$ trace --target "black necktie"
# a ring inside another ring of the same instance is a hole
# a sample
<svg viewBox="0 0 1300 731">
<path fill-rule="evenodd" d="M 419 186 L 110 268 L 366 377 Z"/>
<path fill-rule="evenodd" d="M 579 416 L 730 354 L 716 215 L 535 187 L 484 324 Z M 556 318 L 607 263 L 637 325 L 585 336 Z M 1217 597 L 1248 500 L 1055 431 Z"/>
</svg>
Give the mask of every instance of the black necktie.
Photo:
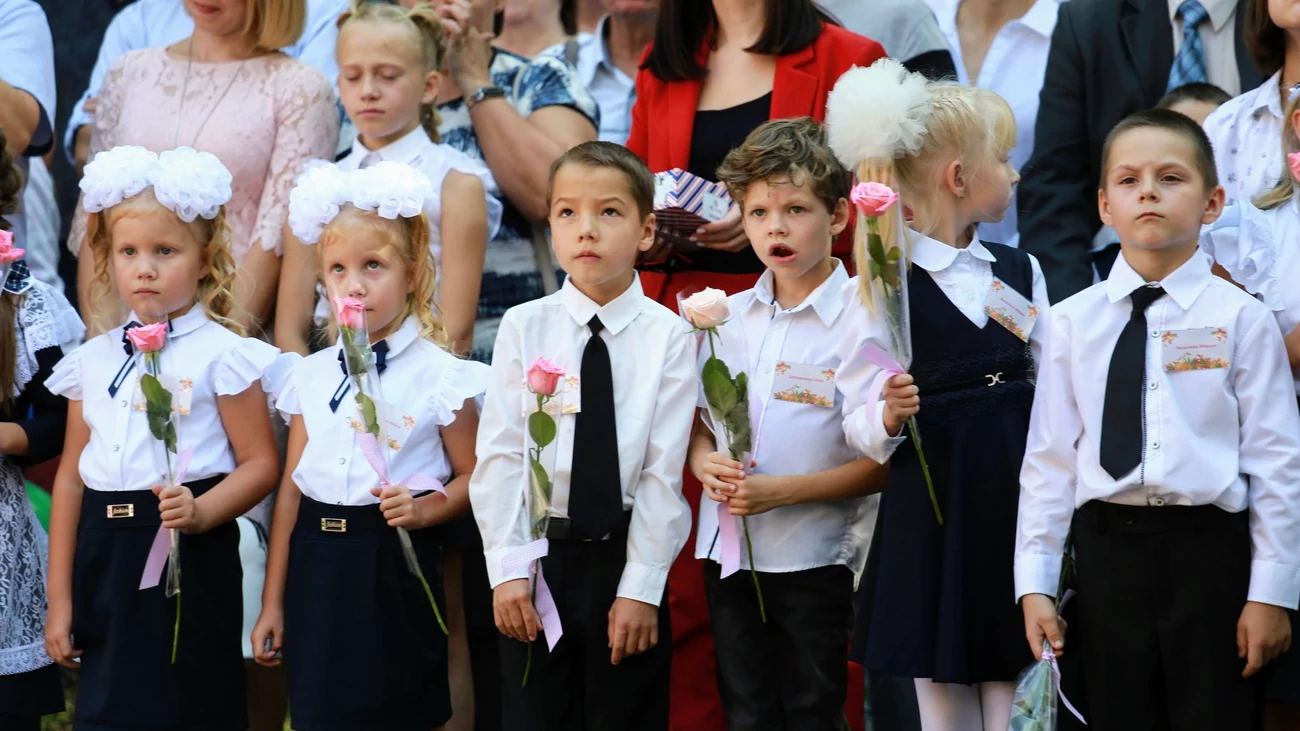
<svg viewBox="0 0 1300 731">
<path fill-rule="evenodd" d="M 1100 452 L 1100 464 L 1116 481 L 1130 472 L 1142 461 L 1144 442 L 1143 410 L 1146 367 L 1147 322 L 1145 313 L 1148 307 L 1166 293 L 1159 287 L 1144 286 L 1131 293 L 1132 311 L 1129 321 L 1119 335 L 1110 362 L 1105 391 Z"/>
<path fill-rule="evenodd" d="M 599 333 L 603 326 L 597 316 L 589 321 L 591 336 L 584 350 L 581 366 L 581 410 L 576 417 L 570 486 L 569 513 L 575 537 L 586 539 L 601 539 L 612 531 L 623 513 L 621 479 L 619 467 L 612 373 L 608 348 Z"/>
<path fill-rule="evenodd" d="M 350 389 L 350 382 L 343 350 L 339 350 L 338 359 L 343 378 L 330 401 L 330 412 L 336 412 L 339 405 Z M 388 346 L 386 340 L 382 340 L 371 347 L 375 357 L 375 368 L 377 374 L 382 374 L 386 368 L 386 359 L 388 352 Z"/>
</svg>

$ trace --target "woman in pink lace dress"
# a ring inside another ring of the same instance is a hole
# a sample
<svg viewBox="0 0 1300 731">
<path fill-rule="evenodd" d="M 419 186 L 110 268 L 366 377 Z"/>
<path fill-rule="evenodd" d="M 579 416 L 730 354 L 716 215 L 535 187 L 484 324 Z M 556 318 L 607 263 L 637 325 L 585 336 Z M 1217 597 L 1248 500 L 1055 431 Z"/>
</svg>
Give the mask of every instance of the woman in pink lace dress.
<svg viewBox="0 0 1300 731">
<path fill-rule="evenodd" d="M 315 158 L 333 159 L 338 139 L 339 116 L 331 84 L 320 72 L 272 49 L 292 44 L 303 29 L 306 0 L 185 0 L 186 9 L 196 21 L 193 36 L 174 45 L 128 52 L 112 66 L 102 87 L 91 143 L 91 154 L 120 145 L 138 145 L 157 152 L 184 145 L 215 154 L 233 173 L 233 197 L 227 207 L 233 253 L 241 271 L 235 286 L 240 321 L 254 333 L 265 322 L 274 302 L 290 188 L 305 161 Z M 117 293 L 91 292 L 95 263 L 89 255 L 79 259 L 78 293 L 90 335 L 118 325 L 126 314 L 116 311 Z M 84 240 L 86 215 L 79 205 L 67 245 L 78 256 Z"/>
</svg>

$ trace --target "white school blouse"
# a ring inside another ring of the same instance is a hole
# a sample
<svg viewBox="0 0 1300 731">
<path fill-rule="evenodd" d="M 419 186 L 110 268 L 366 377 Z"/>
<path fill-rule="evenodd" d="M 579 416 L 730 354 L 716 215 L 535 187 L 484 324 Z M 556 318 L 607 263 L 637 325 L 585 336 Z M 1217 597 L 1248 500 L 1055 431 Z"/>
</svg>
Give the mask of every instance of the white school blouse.
<svg viewBox="0 0 1300 731">
<path fill-rule="evenodd" d="M 114 396 L 108 390 L 129 358 L 123 346 L 123 326 L 97 336 L 63 358 L 45 384 L 51 392 L 82 403 L 83 417 L 90 430 L 90 438 L 79 459 L 79 472 L 85 487 L 100 491 L 146 490 L 165 479 L 166 469 L 160 446 L 150 433 L 144 411 L 133 408 L 141 370 L 138 363 L 130 370 Z M 171 321 L 171 330 L 161 354 L 161 373 L 179 379 L 181 389 L 191 390 L 189 413 L 178 415 L 178 448 L 193 450 L 186 481 L 195 481 L 232 472 L 236 467 L 235 457 L 217 408 L 217 396 L 237 395 L 254 386 L 261 389 L 260 378 L 279 353 L 276 348 L 262 341 L 239 336 L 209 318 L 201 306 L 195 305 L 189 312 Z M 128 321 L 140 322 L 140 318 L 132 312 Z"/>
<path fill-rule="evenodd" d="M 478 434 L 478 463 L 470 483 L 470 496 L 485 548 L 490 585 L 527 577 L 526 567 L 509 576 L 501 571 L 502 559 L 533 540 L 528 513 L 529 471 L 524 458 L 530 443 L 524 421 L 536 407 L 536 398 L 524 388 L 527 369 L 537 358 L 546 358 L 566 368 L 572 378 L 556 401 L 558 436 L 542 455 L 553 484 L 551 515 L 567 518 L 576 413 L 572 410 L 581 406 L 568 394 L 580 394 L 581 359 L 591 332 L 586 323 L 599 314 L 609 352 L 613 380 L 623 508 L 632 512 L 626 547 L 627 560 L 616 595 L 658 606 L 663 598 L 669 568 L 687 540 L 691 519 L 689 506 L 682 494 L 682 476 L 695 410 L 697 388 L 696 351 L 683 319 L 643 294 L 638 277 L 624 293 L 602 307 L 585 296 L 568 279 L 557 293 L 512 308 L 505 313 L 495 344 L 491 377 Z"/>
<path fill-rule="evenodd" d="M 1293 197 L 1291 201 L 1265 212 L 1245 200 L 1227 207 L 1216 223 L 1204 227 L 1200 242 L 1201 248 L 1229 272 L 1232 278 L 1271 310 L 1284 337 L 1300 325 L 1300 289 L 1295 284 L 1300 281 L 1300 254 L 1295 243 L 1300 241 L 1300 201 Z M 1300 374 L 1293 373 L 1296 390 L 1300 395 Z"/>
<path fill-rule="evenodd" d="M 1213 505 L 1231 513 L 1248 509 L 1253 555 L 1247 600 L 1295 609 L 1300 601 L 1300 417 L 1284 345 L 1269 309 L 1227 281 L 1211 275 L 1209 257 L 1198 253 L 1158 284 L 1167 292 L 1147 310 L 1146 391 L 1143 397 L 1146 441 L 1141 465 L 1116 481 L 1100 466 L 1099 455 L 1108 365 L 1115 344 L 1132 311 L 1130 293 L 1147 284 L 1120 255 L 1108 279 L 1056 305 L 1050 314 L 1051 342 L 1039 373 L 1021 482 L 1015 561 L 1016 598 L 1031 593 L 1056 594 L 1063 548 L 1074 511 L 1091 499 L 1136 506 Z M 1224 328 L 1230 345 L 1230 367 L 1166 373 L 1162 348 L 1165 333 L 1194 328 Z"/>
<path fill-rule="evenodd" d="M 856 460 L 860 455 L 847 444 L 842 427 L 845 398 L 833 385 L 832 403 L 825 405 L 787 401 L 792 381 L 781 376 L 785 373 L 806 377 L 808 372 L 827 374 L 832 385 L 846 355 L 839 352 L 841 319 L 845 312 L 847 274 L 838 261 L 832 275 L 798 305 L 783 311 L 775 301 L 772 270 L 765 271 L 753 288 L 729 297 L 731 319 L 721 326 L 714 347 L 733 372 L 746 372 L 753 435 L 752 472 L 770 475 L 803 475 L 829 470 Z M 790 572 L 841 564 L 859 577 L 864 567 L 878 500 L 875 495 L 837 501 L 791 505 L 748 518 L 756 568 L 765 572 Z M 721 562 L 716 503 L 706 496 L 701 500 L 695 556 Z M 707 343 L 699 344 L 700 366 L 710 353 Z M 749 557 L 741 551 L 741 567 L 749 568 Z M 698 406 L 708 409 L 702 388 Z M 719 442 L 718 451 L 726 453 L 726 445 Z"/>
<path fill-rule="evenodd" d="M 1280 70 L 1258 87 L 1227 101 L 1205 119 L 1204 128 L 1212 144 L 1217 171 L 1229 201 L 1248 201 L 1274 187 L 1282 177 L 1285 169 L 1281 145 L 1283 125 L 1283 101 L 1281 87 L 1281 74 Z"/>
<path fill-rule="evenodd" d="M 928 272 L 948 300 L 977 327 L 1002 327 L 985 314 L 984 305 L 991 292 L 994 279 L 992 265 L 997 258 L 975 237 L 966 249 L 959 249 L 911 231 L 912 242 L 911 255 L 913 264 Z M 847 394 L 853 394 L 843 426 L 849 444 L 862 453 L 883 464 L 906 438 L 905 430 L 896 437 L 890 437 L 884 426 L 884 404 L 879 391 L 867 393 L 881 370 L 861 359 L 852 359 L 839 375 Z M 850 305 L 854 312 L 850 319 L 852 327 L 845 329 L 843 337 L 862 346 L 869 342 L 887 353 L 892 352 L 892 335 L 885 318 L 868 311 L 856 297 Z M 1046 322 L 1049 305 L 1045 281 L 1038 260 L 1029 254 L 1032 268 L 1032 292 L 1029 298 L 1040 314 L 1029 334 L 1029 343 L 1035 364 L 1040 364 L 1048 336 Z M 926 394 L 922 391 L 920 398 L 924 410 Z"/>
<path fill-rule="evenodd" d="M 441 440 L 440 428 L 452 423 L 467 399 L 475 398 L 486 389 L 488 366 L 456 358 L 432 342 L 419 337 L 419 321 L 411 315 L 386 339 L 389 348 L 384 372 L 379 376 L 382 397 L 409 427 L 409 432 L 387 434 L 400 447 L 394 450 L 391 443 L 384 448 L 393 484 L 419 472 L 446 483 L 452 478 L 452 467 Z M 362 453 L 358 439 L 361 427 L 353 389 L 347 392 L 334 412 L 329 405 L 344 378 L 340 362 L 341 344 L 298 360 L 277 398 L 277 407 L 284 413 L 302 415 L 308 440 L 292 478 L 303 495 L 322 503 L 352 506 L 379 504 L 380 500 L 369 492 L 380 485 L 379 477 Z"/>
</svg>

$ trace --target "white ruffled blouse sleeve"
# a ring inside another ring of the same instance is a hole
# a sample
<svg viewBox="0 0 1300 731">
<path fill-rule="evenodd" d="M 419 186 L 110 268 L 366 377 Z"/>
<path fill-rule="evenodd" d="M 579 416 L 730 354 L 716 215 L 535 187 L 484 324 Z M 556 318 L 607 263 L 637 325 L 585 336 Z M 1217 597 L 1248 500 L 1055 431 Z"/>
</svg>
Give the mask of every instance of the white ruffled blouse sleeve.
<svg viewBox="0 0 1300 731">
<path fill-rule="evenodd" d="M 218 396 L 236 395 L 242 393 L 255 383 L 260 383 L 264 375 L 276 360 L 279 353 L 278 349 L 260 340 L 249 338 L 241 338 L 238 342 L 224 352 L 216 364 L 214 374 L 214 385 Z"/>
<path fill-rule="evenodd" d="M 429 405 L 439 426 L 445 426 L 453 423 L 456 417 L 456 411 L 460 410 L 467 399 L 479 399 L 485 392 L 490 378 L 491 368 L 485 364 L 473 361 L 460 360 L 449 354 L 444 354 L 448 361 L 442 372 L 438 385 L 429 395 Z"/>
<path fill-rule="evenodd" d="M 503 208 L 502 202 L 490 192 L 496 187 L 495 179 L 486 166 L 463 152 L 446 144 L 434 145 L 434 154 L 428 155 L 420 167 L 422 172 L 434 183 L 434 195 L 426 204 L 426 214 L 429 220 L 431 230 L 435 236 L 440 237 L 441 203 L 441 195 L 442 183 L 449 171 L 455 171 L 479 178 L 484 187 L 487 212 L 487 237 L 489 241 L 495 238 L 502 222 Z"/>
<path fill-rule="evenodd" d="M 276 384 L 276 389 L 274 393 L 274 406 L 282 414 L 286 421 L 290 421 L 290 416 L 302 414 L 298 382 L 303 359 L 298 358 L 280 383 Z"/>
<path fill-rule="evenodd" d="M 61 359 L 45 382 L 45 386 L 52 394 L 65 397 L 70 400 L 83 400 L 81 361 L 82 348 L 78 348 L 65 356 Z"/>
<path fill-rule="evenodd" d="M 1217 221 L 1203 227 L 1199 246 L 1232 276 L 1233 280 L 1257 297 L 1272 310 L 1277 311 L 1285 308 L 1280 284 L 1277 279 L 1277 251 L 1270 212 L 1262 211 L 1249 202 L 1237 201 L 1227 207 Z"/>
</svg>

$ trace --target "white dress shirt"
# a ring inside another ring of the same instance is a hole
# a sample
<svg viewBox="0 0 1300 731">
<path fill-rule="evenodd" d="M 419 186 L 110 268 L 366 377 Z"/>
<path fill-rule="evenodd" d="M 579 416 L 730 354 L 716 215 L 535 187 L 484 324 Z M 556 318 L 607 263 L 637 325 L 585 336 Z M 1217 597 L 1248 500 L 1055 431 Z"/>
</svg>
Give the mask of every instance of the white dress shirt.
<svg viewBox="0 0 1300 731">
<path fill-rule="evenodd" d="M 976 238 L 964 249 L 959 249 L 912 231 L 912 263 L 927 271 L 949 301 L 977 327 L 1002 327 L 996 323 L 991 324 L 983 306 L 992 291 L 994 255 Z M 891 438 L 884 426 L 884 403 L 879 394 L 867 392 L 879 372 L 879 368 L 856 358 L 840 374 L 841 380 L 851 385 L 845 392 L 861 395 L 846 413 L 844 428 L 849 444 L 862 453 L 884 464 L 906 437 L 902 434 Z M 1029 334 L 1029 342 L 1035 363 L 1041 362 L 1048 336 L 1046 321 L 1049 303 L 1045 281 L 1037 259 L 1030 254 L 1032 273 L 1032 294 L 1027 298 L 1040 314 Z M 872 343 L 887 353 L 893 351 L 892 336 L 885 319 L 870 313 L 859 303 L 852 306 L 863 310 L 852 318 L 862 324 L 863 332 L 846 331 L 846 337 L 863 343 Z M 921 409 L 925 408 L 925 393 L 921 392 Z"/>
<path fill-rule="evenodd" d="M 1107 368 L 1115 344 L 1132 311 L 1129 294 L 1146 283 L 1120 255 L 1108 279 L 1054 306 L 1050 317 L 1051 343 L 1038 380 L 1021 483 L 1015 566 L 1016 595 L 1057 592 L 1064 544 L 1074 511 L 1092 499 L 1136 506 L 1213 505 L 1232 513 L 1248 509 L 1253 555 L 1247 600 L 1295 609 L 1300 598 L 1300 419 L 1286 353 L 1276 323 L 1267 308 L 1230 283 L 1211 274 L 1209 258 L 1199 252 L 1159 284 L 1167 293 L 1147 309 L 1148 339 L 1144 403 L 1145 443 L 1142 465 L 1116 481 L 1102 468 L 1099 459 Z M 1163 369 L 1162 333 L 1209 326 L 1228 330 L 1231 367 L 1166 373 Z"/>
<path fill-rule="evenodd" d="M 86 487 L 100 491 L 146 490 L 165 480 L 166 472 L 160 445 L 150 432 L 144 411 L 132 407 L 141 369 L 133 366 L 115 396 L 107 391 L 127 359 L 123 344 L 122 326 L 95 337 L 63 358 L 45 384 L 51 392 L 82 403 L 83 417 L 90 430 L 90 438 L 79 459 L 79 474 Z M 161 358 L 161 374 L 181 380 L 180 388 L 192 390 L 189 413 L 178 415 L 178 448 L 193 448 L 186 482 L 226 474 L 236 469 L 235 457 L 217 406 L 217 397 L 240 394 L 252 387 L 261 388 L 260 378 L 279 353 L 276 348 L 262 341 L 238 336 L 210 319 L 199 304 L 187 313 L 173 320 Z M 129 320 L 140 322 L 134 312 Z"/>
<path fill-rule="evenodd" d="M 1201 248 L 1226 269 L 1236 283 L 1243 287 L 1272 311 L 1284 337 L 1300 326 L 1300 289 L 1294 285 L 1300 278 L 1300 253 L 1295 244 L 1300 238 L 1300 200 L 1294 197 L 1289 203 L 1267 211 L 1262 211 L 1245 200 L 1229 206 L 1215 223 L 1205 227 L 1200 240 Z M 1300 372 L 1293 372 L 1297 393 L 1300 394 Z"/>
<path fill-rule="evenodd" d="M 1045 75 L 1048 54 L 1061 0 L 1037 0 L 1021 18 L 1011 21 L 1000 29 L 989 47 L 977 78 L 972 78 L 965 66 L 957 21 L 960 0 L 926 0 L 934 11 L 946 40 L 957 71 L 959 83 L 989 89 L 1003 98 L 1011 108 L 1015 118 L 1017 140 L 1010 156 L 1011 163 L 1018 172 L 1032 154 L 1040 91 Z M 1013 204 L 1001 222 L 980 224 L 979 230 L 981 239 L 1018 247 L 1017 210 Z"/>
<path fill-rule="evenodd" d="M 1283 103 L 1280 85 L 1282 76 L 1280 70 L 1258 87 L 1226 102 L 1207 117 L 1204 128 L 1213 145 L 1215 161 L 1220 183 L 1224 188 L 1229 201 L 1240 200 L 1248 201 L 1274 187 L 1282 177 L 1284 169 L 1281 142 L 1283 127 Z"/>
<path fill-rule="evenodd" d="M 847 444 L 842 427 L 845 396 L 836 389 L 833 408 L 774 399 L 777 369 L 784 364 L 841 370 L 839 321 L 845 309 L 847 273 L 838 263 L 831 276 L 798 305 L 784 311 L 775 302 L 772 270 L 765 271 L 754 288 L 729 297 L 731 318 L 719 328 L 719 357 L 747 375 L 753 440 L 752 472 L 771 475 L 805 475 L 833 469 L 858 459 L 860 455 Z M 864 567 L 878 503 L 878 496 L 864 496 L 840 501 L 811 503 L 780 508 L 748 518 L 756 568 L 765 572 L 789 572 L 843 564 L 859 577 Z M 721 550 L 717 540 L 717 503 L 707 498 L 701 499 L 695 556 L 721 562 Z M 701 365 L 710 352 L 706 343 L 699 348 Z M 741 551 L 741 567 L 749 568 L 749 557 Z M 698 405 L 708 408 L 701 389 Z"/>
<path fill-rule="evenodd" d="M 577 38 L 578 50 L 576 69 L 580 81 L 595 101 L 600 112 L 599 140 L 622 145 L 626 143 L 630 132 L 632 108 L 636 98 L 635 81 L 615 65 L 610 55 L 607 36 L 609 15 L 605 15 L 600 20 L 595 32 L 579 34 Z M 547 49 L 542 53 L 563 60 L 565 43 L 561 43 Z"/>
<path fill-rule="evenodd" d="M 424 474 L 445 484 L 454 476 L 441 439 L 440 428 L 453 422 L 466 400 L 478 397 L 486 389 L 489 369 L 486 365 L 456 358 L 432 342 L 419 337 L 420 323 L 411 315 L 386 339 L 389 348 L 384 371 L 379 377 L 382 398 L 409 427 L 409 433 L 386 435 L 400 447 L 385 446 L 390 477 L 396 483 L 414 474 Z M 364 457 L 358 441 L 359 417 L 352 391 L 347 394 L 334 412 L 329 405 L 344 378 L 339 360 L 340 344 L 297 361 L 283 391 L 278 395 L 277 406 L 282 412 L 301 415 L 309 438 L 292 477 L 303 495 L 322 503 L 353 506 L 374 505 L 381 501 L 369 491 L 381 485 L 377 473 Z"/>
<path fill-rule="evenodd" d="M 64 129 L 64 151 L 71 162 L 75 132 L 82 126 L 93 123 L 92 116 L 84 110 L 85 101 L 96 96 L 110 67 L 121 56 L 132 50 L 171 45 L 188 37 L 193 33 L 193 21 L 180 0 L 137 0 L 122 9 L 110 23 L 105 33 L 87 90 L 77 102 Z M 348 0 L 307 0 L 307 17 L 303 32 L 296 43 L 280 50 L 319 70 L 333 85 L 337 86 L 338 69 L 335 53 L 337 37 L 337 19 L 349 6 Z"/>
<path fill-rule="evenodd" d="M 490 585 L 527 577 L 526 566 L 510 576 L 501 572 L 502 559 L 533 540 L 526 499 L 529 492 L 527 414 L 536 409 L 536 398 L 524 388 L 527 369 L 537 358 L 546 358 L 566 368 L 571 376 L 580 376 L 582 355 L 591 333 L 587 323 L 597 314 L 605 328 L 600 334 L 608 346 L 613 380 L 623 508 L 632 512 L 626 547 L 627 560 L 616 595 L 658 606 L 662 600 L 670 566 L 687 541 L 691 519 L 689 507 L 681 493 L 683 469 L 694 416 L 697 390 L 696 351 L 682 319 L 643 294 L 639 280 L 603 307 L 586 297 L 568 279 L 557 293 L 509 309 L 503 317 L 494 349 L 492 372 L 479 429 L 477 447 L 478 463 L 470 484 L 470 496 L 485 548 Z M 551 515 L 567 518 L 576 413 L 558 414 L 556 440 L 543 451 L 542 460 L 553 482 Z"/>
<path fill-rule="evenodd" d="M 1199 0 L 1210 17 L 1200 25 L 1199 34 L 1201 39 L 1208 82 L 1221 88 L 1233 97 L 1242 92 L 1236 53 L 1235 14 L 1237 10 L 1237 0 Z M 1172 28 L 1175 59 L 1182 44 L 1184 33 L 1183 22 L 1178 10 L 1185 0 L 1168 0 L 1168 10 Z"/>
</svg>

